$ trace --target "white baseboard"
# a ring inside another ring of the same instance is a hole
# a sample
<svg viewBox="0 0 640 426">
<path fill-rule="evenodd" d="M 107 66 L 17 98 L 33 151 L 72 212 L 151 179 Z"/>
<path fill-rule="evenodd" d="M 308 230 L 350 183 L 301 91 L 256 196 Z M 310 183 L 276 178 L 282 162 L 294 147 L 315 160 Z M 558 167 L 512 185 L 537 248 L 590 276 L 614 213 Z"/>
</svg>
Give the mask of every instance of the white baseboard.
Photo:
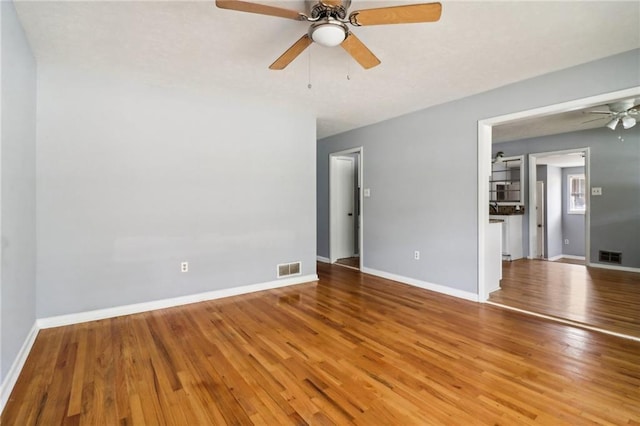
<svg viewBox="0 0 640 426">
<path fill-rule="evenodd" d="M 570 255 L 566 254 L 563 254 L 559 257 L 562 258 L 577 260 L 585 260 L 585 256 Z"/>
<path fill-rule="evenodd" d="M 640 268 L 630 267 L 612 265 L 597 263 L 589 263 L 588 267 L 593 267 L 597 268 L 615 270 L 630 272 L 640 273 Z"/>
<path fill-rule="evenodd" d="M 432 291 L 463 299 L 478 302 L 479 299 L 477 294 L 464 291 L 437 284 L 435 284 L 419 280 L 390 273 L 369 268 L 363 267 L 362 272 L 410 285 Z"/>
<path fill-rule="evenodd" d="M 545 260 L 552 261 L 556 261 L 562 259 L 584 260 L 585 260 L 585 256 L 580 256 L 564 254 L 561 254 L 547 259 Z"/>
<path fill-rule="evenodd" d="M 42 329 L 68 325 L 149 311 L 222 298 L 266 290 L 314 281 L 318 281 L 318 276 L 315 274 L 288 278 L 262 283 L 212 291 L 190 295 L 135 304 L 114 307 L 65 315 L 37 319 L 37 326 Z"/>
<path fill-rule="evenodd" d="M 317 260 L 318 262 L 327 263 L 331 263 L 330 259 L 322 256 L 317 256 Z"/>
<path fill-rule="evenodd" d="M 0 413 L 2 412 L 16 383 L 28 356 L 37 336 L 39 329 L 36 322 L 28 334 L 23 344 L 0 387 Z"/>
</svg>

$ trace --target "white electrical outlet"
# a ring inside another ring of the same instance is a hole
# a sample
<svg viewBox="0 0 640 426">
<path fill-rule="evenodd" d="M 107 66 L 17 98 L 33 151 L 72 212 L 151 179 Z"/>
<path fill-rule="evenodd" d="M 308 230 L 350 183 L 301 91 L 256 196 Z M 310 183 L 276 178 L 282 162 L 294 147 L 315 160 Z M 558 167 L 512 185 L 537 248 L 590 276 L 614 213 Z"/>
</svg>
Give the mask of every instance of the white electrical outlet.
<svg viewBox="0 0 640 426">
<path fill-rule="evenodd" d="M 188 262 L 184 261 L 186 262 L 181 262 L 181 272 L 188 272 Z"/>
<path fill-rule="evenodd" d="M 592 187 L 591 190 L 592 192 L 590 193 L 594 196 L 597 196 L 602 195 L 602 187 Z"/>
<path fill-rule="evenodd" d="M 370 188 L 365 188 L 363 192 L 364 192 L 363 195 L 366 198 L 370 197 Z"/>
<path fill-rule="evenodd" d="M 418 251 L 414 251 L 414 260 L 419 260 L 420 258 L 420 252 Z"/>
<path fill-rule="evenodd" d="M 565 245 L 569 245 L 569 239 L 565 239 L 564 242 Z"/>
</svg>

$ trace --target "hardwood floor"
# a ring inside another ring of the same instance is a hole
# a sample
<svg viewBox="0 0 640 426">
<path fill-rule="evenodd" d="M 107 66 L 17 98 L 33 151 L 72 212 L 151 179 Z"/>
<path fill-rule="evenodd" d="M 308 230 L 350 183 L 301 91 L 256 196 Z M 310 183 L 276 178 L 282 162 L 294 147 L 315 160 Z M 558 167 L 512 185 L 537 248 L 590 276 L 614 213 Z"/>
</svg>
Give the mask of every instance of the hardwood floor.
<svg viewBox="0 0 640 426">
<path fill-rule="evenodd" d="M 585 260 L 583 259 L 562 258 L 561 258 L 555 261 L 553 262 L 570 264 L 579 265 L 585 265 Z"/>
<path fill-rule="evenodd" d="M 373 425 L 478 424 L 640 424 L 640 343 L 568 326 L 495 307 L 449 297 L 331 265 L 318 264 L 319 282 L 150 312 L 41 331 L 0 421 L 4 425 L 96 425 L 351 424 Z"/>
<path fill-rule="evenodd" d="M 603 269 L 563 263 L 521 259 L 513 262 L 503 262 L 503 278 L 501 282 L 501 290 L 491 293 L 489 301 L 537 313 L 564 319 L 618 333 L 640 338 L 640 274 L 636 273 Z"/>
<path fill-rule="evenodd" d="M 360 260 L 359 256 L 356 256 L 352 257 L 339 259 L 335 262 L 340 265 L 347 266 L 357 269 L 361 268 L 360 267 Z"/>
</svg>

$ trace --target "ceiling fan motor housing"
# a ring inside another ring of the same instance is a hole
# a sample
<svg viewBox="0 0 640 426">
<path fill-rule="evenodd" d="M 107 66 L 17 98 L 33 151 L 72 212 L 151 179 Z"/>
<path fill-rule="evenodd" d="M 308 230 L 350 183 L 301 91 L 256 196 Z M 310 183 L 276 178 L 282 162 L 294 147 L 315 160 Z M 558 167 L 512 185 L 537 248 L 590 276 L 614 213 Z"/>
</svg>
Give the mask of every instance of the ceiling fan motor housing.
<svg viewBox="0 0 640 426">
<path fill-rule="evenodd" d="M 328 1 L 330 0 L 323 1 L 305 0 L 306 5 L 309 17 L 313 20 L 327 18 L 331 18 L 339 20 L 344 20 L 347 16 L 347 11 L 351 3 L 351 0 L 336 0 Z"/>
</svg>

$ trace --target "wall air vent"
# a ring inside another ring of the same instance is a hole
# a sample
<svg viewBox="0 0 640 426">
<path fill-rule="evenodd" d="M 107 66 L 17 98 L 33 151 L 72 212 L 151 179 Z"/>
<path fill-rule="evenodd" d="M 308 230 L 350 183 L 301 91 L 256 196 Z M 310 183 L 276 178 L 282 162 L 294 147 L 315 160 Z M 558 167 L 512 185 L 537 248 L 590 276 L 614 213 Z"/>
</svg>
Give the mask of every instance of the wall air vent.
<svg viewBox="0 0 640 426">
<path fill-rule="evenodd" d="M 607 251 L 600 250 L 599 253 L 599 261 L 608 263 L 621 264 L 621 258 L 622 254 L 621 252 Z"/>
<path fill-rule="evenodd" d="M 288 276 L 301 275 L 301 262 L 296 262 L 277 265 L 277 278 L 287 277 Z"/>
</svg>

